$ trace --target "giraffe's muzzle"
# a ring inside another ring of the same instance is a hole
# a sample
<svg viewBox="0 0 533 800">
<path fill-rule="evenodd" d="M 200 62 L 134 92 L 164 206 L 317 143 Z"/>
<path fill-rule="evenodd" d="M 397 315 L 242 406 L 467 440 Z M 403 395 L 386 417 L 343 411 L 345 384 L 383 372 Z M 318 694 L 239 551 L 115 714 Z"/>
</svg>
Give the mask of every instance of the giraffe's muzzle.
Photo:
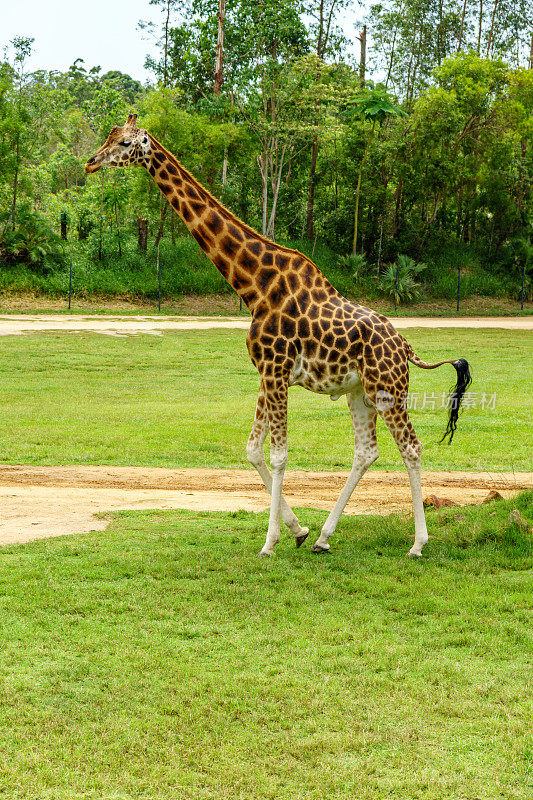
<svg viewBox="0 0 533 800">
<path fill-rule="evenodd" d="M 101 163 L 101 159 L 97 158 L 97 154 L 88 159 L 88 161 L 86 162 L 84 170 L 86 174 L 90 174 L 95 172 L 100 169 Z"/>
</svg>

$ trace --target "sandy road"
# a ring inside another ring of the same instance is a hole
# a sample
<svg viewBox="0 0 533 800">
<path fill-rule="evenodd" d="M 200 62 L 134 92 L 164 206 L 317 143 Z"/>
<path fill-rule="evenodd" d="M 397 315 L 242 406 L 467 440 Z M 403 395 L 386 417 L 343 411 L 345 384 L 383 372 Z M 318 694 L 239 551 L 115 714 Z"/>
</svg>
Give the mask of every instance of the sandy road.
<svg viewBox="0 0 533 800">
<path fill-rule="evenodd" d="M 165 332 L 189 330 L 228 329 L 249 329 L 250 317 L 193 317 L 137 315 L 133 316 L 109 315 L 64 315 L 60 314 L 20 315 L 0 315 L 0 335 L 18 335 L 37 332 L 54 331 L 79 332 L 91 332 L 115 336 L 125 336 L 142 334 L 161 335 Z M 517 330 L 533 330 L 533 316 L 531 317 L 422 317 L 408 318 L 390 317 L 391 322 L 399 329 L 424 327 L 435 328 L 491 328 Z"/>
<path fill-rule="evenodd" d="M 37 467 L 27 466 L 0 466 L 0 545 L 26 542 L 36 539 L 105 529 L 109 522 L 94 515 L 119 510 L 169 509 L 234 511 L 239 509 L 258 511 L 268 508 L 269 498 L 256 473 L 251 470 L 170 469 L 137 467 L 79 466 Z M 533 488 L 533 473 L 424 472 L 423 477 L 423 492 L 454 500 L 460 504 L 478 503 L 494 488 L 506 498 L 526 488 Z M 407 475 L 402 472 L 387 472 L 375 470 L 365 475 L 347 507 L 347 514 L 384 514 L 411 509 L 411 500 Z M 340 492 L 347 472 L 287 472 L 284 495 L 292 506 L 329 510 Z"/>
</svg>

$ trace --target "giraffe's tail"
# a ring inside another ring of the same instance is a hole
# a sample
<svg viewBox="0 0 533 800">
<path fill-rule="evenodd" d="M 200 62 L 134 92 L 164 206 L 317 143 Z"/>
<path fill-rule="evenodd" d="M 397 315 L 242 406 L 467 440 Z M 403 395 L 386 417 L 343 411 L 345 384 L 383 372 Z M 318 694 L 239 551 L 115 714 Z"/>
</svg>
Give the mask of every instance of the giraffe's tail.
<svg viewBox="0 0 533 800">
<path fill-rule="evenodd" d="M 471 383 L 472 379 L 468 362 L 463 358 L 456 360 L 447 360 L 431 364 L 422 360 L 411 350 L 408 360 L 415 365 L 424 369 L 434 369 L 446 363 L 451 363 L 454 367 L 457 373 L 457 384 L 452 388 L 449 400 L 450 414 L 446 430 L 439 443 L 444 442 L 448 437 L 448 443 L 451 443 L 456 429 L 459 413 L 460 405 L 464 395 Z"/>
</svg>

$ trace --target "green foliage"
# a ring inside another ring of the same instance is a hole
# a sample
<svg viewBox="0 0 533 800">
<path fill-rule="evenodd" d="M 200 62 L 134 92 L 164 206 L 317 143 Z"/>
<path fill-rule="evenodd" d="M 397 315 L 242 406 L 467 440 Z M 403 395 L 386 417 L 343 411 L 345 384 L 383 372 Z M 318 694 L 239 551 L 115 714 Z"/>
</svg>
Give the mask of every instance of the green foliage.
<svg viewBox="0 0 533 800">
<path fill-rule="evenodd" d="M 348 99 L 345 113 L 348 119 L 356 117 L 360 117 L 371 122 L 377 121 L 381 126 L 389 116 L 407 116 L 406 112 L 397 105 L 386 91 L 381 87 L 366 90 L 365 92 Z"/>
<path fill-rule="evenodd" d="M 62 263 L 64 255 L 61 239 L 53 230 L 46 219 L 26 207 L 18 209 L 16 226 L 11 225 L 11 215 L 7 213 L 0 214 L 0 261 L 7 266 L 26 264 L 33 270 L 42 274 L 50 271 Z"/>
<path fill-rule="evenodd" d="M 463 297 L 476 292 L 516 297 L 521 282 L 522 248 L 517 242 L 528 239 L 533 213 L 531 151 L 533 147 L 533 72 L 516 65 L 526 35 L 522 14 L 531 0 L 519 0 L 514 13 L 506 0 L 494 5 L 494 19 L 483 4 L 479 28 L 467 3 L 464 21 L 461 8 L 447 0 L 442 3 L 386 0 L 370 12 L 371 31 L 385 56 L 383 84 L 375 84 L 367 73 L 364 89 L 356 69 L 343 61 L 339 23 L 351 2 L 306 3 L 303 17 L 299 3 L 241 1 L 226 7 L 224 78 L 220 95 L 213 95 L 213 70 L 218 4 L 215 0 L 195 0 L 185 9 L 173 0 L 158 0 L 163 22 L 159 52 L 151 65 L 161 84 L 146 87 L 118 70 L 105 74 L 77 59 L 65 73 L 26 70 L 33 41 L 18 36 L 0 64 L 0 213 L 5 221 L 3 251 L 13 281 L 24 261 L 28 270 L 50 270 L 55 241 L 48 248 L 36 233 L 34 244 L 15 235 L 29 224 L 17 218 L 31 208 L 33 229 L 58 234 L 61 214 L 68 214 L 69 257 L 80 263 L 92 262 L 93 274 L 103 275 L 101 266 L 120 262 L 121 281 L 105 281 L 102 287 L 126 286 L 125 274 L 138 268 L 136 220 L 147 218 L 150 246 L 157 237 L 171 244 L 187 233 L 184 224 L 169 210 L 150 176 L 141 168 L 84 176 L 84 162 L 128 111 L 138 111 L 140 124 L 162 141 L 207 188 L 250 226 L 291 244 L 309 235 L 310 253 L 323 247 L 329 276 L 343 293 L 371 296 L 391 289 L 387 271 L 383 285 L 376 279 L 384 264 L 393 263 L 401 252 L 429 264 L 423 291 L 429 296 L 454 296 L 459 253 L 467 260 L 461 265 Z M 336 254 L 352 250 L 363 255 L 369 268 L 337 262 Z M 404 299 L 421 291 L 415 276 L 405 274 L 402 289 Z M 514 48 L 502 62 L 505 41 Z M 202 277 L 195 291 L 206 285 Z"/>
<path fill-rule="evenodd" d="M 355 286 L 362 281 L 360 280 L 368 275 L 369 269 L 369 265 L 364 254 L 359 254 L 350 253 L 346 255 L 338 257 L 337 263 L 342 272 L 345 273 L 351 277 Z"/>
<path fill-rule="evenodd" d="M 426 269 L 426 263 L 415 263 L 408 255 L 398 255 L 397 264 L 392 264 L 388 265 L 381 278 L 381 285 L 386 295 L 394 297 L 395 296 L 402 302 L 410 302 L 416 299 L 420 296 L 420 284 L 414 279 Z"/>
</svg>

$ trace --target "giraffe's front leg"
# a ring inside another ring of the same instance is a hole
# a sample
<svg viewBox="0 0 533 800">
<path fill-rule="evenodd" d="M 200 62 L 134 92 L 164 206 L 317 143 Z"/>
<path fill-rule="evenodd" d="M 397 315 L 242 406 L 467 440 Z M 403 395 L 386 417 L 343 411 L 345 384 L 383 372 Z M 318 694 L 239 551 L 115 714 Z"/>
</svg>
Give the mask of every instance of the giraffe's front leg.
<svg viewBox="0 0 533 800">
<path fill-rule="evenodd" d="M 337 501 L 323 527 L 319 538 L 313 547 L 313 552 L 320 553 L 331 549 L 328 540 L 334 532 L 341 516 L 352 494 L 360 479 L 366 471 L 378 457 L 378 451 L 376 435 L 376 419 L 377 413 L 374 407 L 365 404 L 363 391 L 360 389 L 347 396 L 348 406 L 351 414 L 355 445 L 355 449 L 352 469 Z"/>
<path fill-rule="evenodd" d="M 247 445 L 247 455 L 248 459 L 258 472 L 268 492 L 272 494 L 273 479 L 265 460 L 263 451 L 265 438 L 269 428 L 266 406 L 265 394 L 261 386 L 258 398 L 254 422 Z M 286 502 L 282 494 L 281 499 L 281 518 L 295 537 L 296 546 L 300 547 L 308 535 L 310 529 L 301 526 L 298 519 Z"/>
<path fill-rule="evenodd" d="M 271 504 L 268 530 L 265 543 L 259 555 L 266 557 L 274 554 L 274 548 L 280 538 L 280 526 L 282 510 L 282 490 L 284 474 L 287 461 L 287 385 L 283 383 L 272 383 L 265 385 L 265 394 L 267 417 L 271 434 L 271 451 L 270 455 L 271 471 Z"/>
<path fill-rule="evenodd" d="M 287 461 L 287 447 L 280 444 L 276 445 L 273 440 L 271 447 L 271 457 L 270 457 L 272 481 L 271 496 L 271 503 L 268 529 L 265 543 L 259 554 L 260 556 L 267 557 L 274 554 L 274 548 L 280 538 L 281 507 L 282 495 L 282 488 L 285 468 Z"/>
</svg>

